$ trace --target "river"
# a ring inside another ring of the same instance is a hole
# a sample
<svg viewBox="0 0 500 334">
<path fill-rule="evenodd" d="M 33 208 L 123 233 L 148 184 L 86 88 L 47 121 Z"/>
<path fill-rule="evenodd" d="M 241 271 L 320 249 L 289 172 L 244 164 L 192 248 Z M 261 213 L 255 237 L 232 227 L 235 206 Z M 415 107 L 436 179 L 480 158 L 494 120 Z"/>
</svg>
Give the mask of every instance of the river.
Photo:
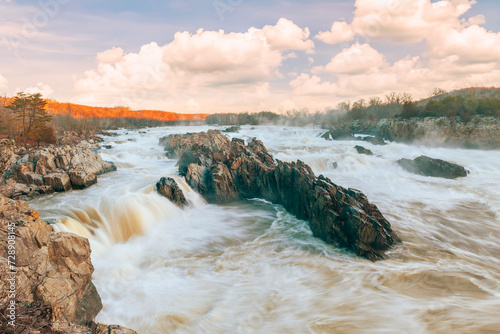
<svg viewBox="0 0 500 334">
<path fill-rule="evenodd" d="M 279 206 L 258 199 L 224 206 L 209 205 L 177 176 L 176 160 L 167 159 L 157 139 L 168 134 L 205 131 L 212 127 L 175 127 L 115 131 L 119 136 L 104 138 L 111 149 L 100 152 L 104 160 L 114 161 L 119 170 L 99 177 L 98 184 L 84 190 L 52 195 L 31 201 L 31 205 L 42 213 L 42 218 L 59 219 L 56 230 L 73 232 L 89 238 L 95 270 L 93 280 L 102 298 L 104 307 L 97 319 L 100 323 L 119 324 L 145 334 L 164 333 L 500 333 L 500 151 L 490 151 L 426 147 L 395 143 L 384 146 L 361 143 L 373 152 L 374 156 L 358 155 L 354 148 L 358 141 L 327 141 L 318 137 L 323 131 L 317 128 L 300 128 L 281 126 L 244 126 L 240 133 L 228 135 L 247 140 L 257 136 L 276 158 L 285 161 L 301 160 L 309 164 L 317 175 L 323 174 L 339 185 L 359 189 L 381 210 L 403 242 L 387 254 L 387 259 L 373 263 L 314 238 L 306 222 L 297 219 Z M 419 154 L 459 163 L 470 171 L 469 177 L 452 180 L 419 176 L 406 172 L 394 162 L 401 158 L 416 158 Z M 182 210 L 154 192 L 154 185 L 163 175 L 178 178 L 188 198 L 189 206 Z"/>
</svg>

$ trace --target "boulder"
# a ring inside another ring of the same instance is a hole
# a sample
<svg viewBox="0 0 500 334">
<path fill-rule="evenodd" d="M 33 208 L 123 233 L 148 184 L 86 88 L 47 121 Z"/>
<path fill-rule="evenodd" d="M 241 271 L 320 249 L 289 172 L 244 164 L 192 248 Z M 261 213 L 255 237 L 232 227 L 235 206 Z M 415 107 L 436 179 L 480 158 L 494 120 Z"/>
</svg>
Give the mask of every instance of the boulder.
<svg viewBox="0 0 500 334">
<path fill-rule="evenodd" d="M 375 205 L 371 204 L 361 192 L 336 185 L 330 180 L 322 176 L 316 177 L 308 165 L 300 161 L 290 163 L 276 160 L 269 154 L 263 143 L 255 138 L 246 145 L 240 139 L 231 141 L 219 132 L 210 130 L 206 133 L 199 133 L 180 135 L 170 135 L 159 140 L 164 145 L 168 155 L 181 157 L 178 162 L 179 172 L 186 176 L 187 183 L 211 203 L 223 203 L 240 199 L 261 198 L 280 205 L 299 218 L 308 221 L 314 235 L 328 243 L 350 249 L 358 255 L 373 260 L 382 259 L 386 251 L 400 240 Z"/>
<path fill-rule="evenodd" d="M 363 137 L 363 141 L 368 142 L 374 145 L 384 146 L 387 145 L 387 144 L 382 137 L 377 136 L 371 137 L 373 136 Z"/>
<path fill-rule="evenodd" d="M 182 191 L 179 187 L 175 180 L 169 177 L 162 177 L 156 185 L 156 191 L 161 195 L 165 197 L 180 207 L 183 207 L 187 205 L 187 201 Z"/>
<path fill-rule="evenodd" d="M 96 174 L 89 171 L 83 168 L 76 168 L 69 171 L 69 176 L 73 189 L 83 189 L 97 183 L 97 178 Z"/>
<path fill-rule="evenodd" d="M 230 127 L 225 129 L 223 132 L 228 133 L 237 133 L 241 130 L 240 126 L 232 126 Z"/>
<path fill-rule="evenodd" d="M 46 175 L 43 179 L 45 185 L 53 186 L 51 187 L 57 192 L 62 192 L 69 191 L 72 187 L 71 183 L 70 178 L 67 174 L 61 172 L 59 173 L 54 173 Z"/>
<path fill-rule="evenodd" d="M 434 159 L 426 156 L 421 156 L 413 160 L 405 159 L 401 159 L 397 161 L 400 166 L 409 172 L 416 174 L 433 177 L 438 177 L 450 179 L 453 179 L 461 177 L 465 177 L 468 175 L 468 171 L 463 167 L 459 165 L 442 160 L 438 159 Z"/>
<path fill-rule="evenodd" d="M 55 233 L 50 225 L 40 219 L 39 213 L 30 208 L 26 202 L 13 200 L 0 196 L 0 310 L 4 313 L 6 306 L 13 302 L 20 308 L 28 309 L 34 305 L 39 305 L 39 311 L 27 316 L 34 317 L 28 322 L 34 326 L 39 324 L 48 313 L 51 328 L 55 330 L 61 330 L 72 325 L 83 325 L 91 322 L 102 308 L 101 300 L 91 281 L 93 269 L 90 258 L 91 249 L 87 239 L 70 233 Z M 15 261 L 15 268 L 10 267 L 8 260 L 9 251 L 13 250 L 12 245 L 15 245 Z M 8 294 L 12 282 L 15 282 L 16 291 L 15 298 Z"/>
<path fill-rule="evenodd" d="M 356 151 L 357 149 L 358 154 L 363 154 L 372 156 L 373 154 L 373 152 L 372 151 L 361 146 L 357 145 L 358 146 L 355 146 Z"/>
</svg>

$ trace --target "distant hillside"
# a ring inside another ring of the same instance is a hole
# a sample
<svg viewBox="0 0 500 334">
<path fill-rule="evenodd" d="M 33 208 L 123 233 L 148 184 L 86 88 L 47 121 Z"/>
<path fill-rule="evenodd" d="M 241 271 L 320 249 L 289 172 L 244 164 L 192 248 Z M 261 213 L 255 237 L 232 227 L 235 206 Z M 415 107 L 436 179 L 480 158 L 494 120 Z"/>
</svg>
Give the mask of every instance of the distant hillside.
<svg viewBox="0 0 500 334">
<path fill-rule="evenodd" d="M 439 101 L 445 98 L 450 96 L 452 97 L 462 95 L 471 95 L 477 98 L 500 98 L 500 88 L 492 87 L 472 87 L 456 90 L 439 95 L 423 99 L 416 102 L 416 107 L 422 107 L 426 106 L 428 102 L 433 101 Z"/>
<path fill-rule="evenodd" d="M 62 103 L 52 100 L 47 99 L 47 111 L 54 115 L 60 115 L 69 116 L 80 119 L 95 118 L 122 118 L 143 119 L 163 121 L 204 121 L 209 114 L 183 114 L 154 110 L 132 110 L 126 107 L 116 107 L 112 108 L 100 107 L 94 107 L 76 104 L 66 103 Z M 7 105 L 12 101 L 12 98 L 2 97 L 0 102 Z"/>
</svg>

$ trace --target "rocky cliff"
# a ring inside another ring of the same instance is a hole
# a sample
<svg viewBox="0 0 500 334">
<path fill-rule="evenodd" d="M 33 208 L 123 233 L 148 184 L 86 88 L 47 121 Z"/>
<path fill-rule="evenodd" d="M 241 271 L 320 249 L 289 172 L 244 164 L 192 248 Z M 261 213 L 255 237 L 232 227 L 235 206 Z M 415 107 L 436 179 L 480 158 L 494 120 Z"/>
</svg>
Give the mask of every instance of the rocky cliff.
<svg viewBox="0 0 500 334">
<path fill-rule="evenodd" d="M 243 140 L 237 139 L 230 140 L 219 132 L 210 130 L 206 133 L 195 133 L 183 135 L 170 135 L 160 139 L 160 144 L 164 145 L 169 156 L 178 158 L 179 173 L 185 177 L 189 185 L 212 203 L 223 203 L 242 199 L 261 198 L 280 205 L 301 219 L 308 221 L 314 235 L 329 243 L 350 249 L 358 255 L 373 260 L 382 259 L 385 252 L 399 240 L 389 223 L 374 204 L 371 204 L 361 192 L 336 185 L 329 179 L 322 176 L 316 177 L 308 165 L 300 161 L 290 163 L 276 160 L 270 155 L 260 140 L 253 139 L 247 146 Z"/>
<path fill-rule="evenodd" d="M 126 333 L 131 334 L 136 332 L 116 326 L 97 325 L 92 322 L 102 308 L 101 299 L 91 280 L 93 269 L 90 257 L 91 251 L 88 239 L 69 233 L 56 233 L 49 224 L 40 219 L 40 215 L 23 201 L 9 199 L 0 195 L 0 310 L 2 317 L 0 324 L 0 332 L 5 333 Z"/>
</svg>

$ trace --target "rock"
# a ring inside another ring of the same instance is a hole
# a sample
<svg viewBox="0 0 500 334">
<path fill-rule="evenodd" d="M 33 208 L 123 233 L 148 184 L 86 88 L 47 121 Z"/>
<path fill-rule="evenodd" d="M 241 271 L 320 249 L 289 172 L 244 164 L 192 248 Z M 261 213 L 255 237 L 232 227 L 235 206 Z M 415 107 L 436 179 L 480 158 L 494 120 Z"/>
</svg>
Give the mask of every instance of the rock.
<svg viewBox="0 0 500 334">
<path fill-rule="evenodd" d="M 363 137 L 363 141 L 368 142 L 374 145 L 384 146 L 388 144 L 384 141 L 384 139 L 378 136 L 372 137 L 373 136 Z"/>
<path fill-rule="evenodd" d="M 43 179 L 45 185 L 53 186 L 51 187 L 57 192 L 62 192 L 69 191 L 72 187 L 71 183 L 70 178 L 67 174 L 60 172 L 62 173 L 54 173 L 46 175 Z"/>
<path fill-rule="evenodd" d="M 98 175 L 116 170 L 116 166 L 110 162 L 103 161 L 101 157 L 91 149 L 88 142 L 84 141 L 76 147 L 66 146 L 51 146 L 43 148 L 36 148 L 26 152 L 12 148 L 0 148 L 0 169 L 3 173 L 3 181 L 0 185 L 0 193 L 10 198 L 18 198 L 22 197 L 27 199 L 53 191 L 67 191 L 72 188 L 77 189 L 82 189 L 96 183 Z M 23 152 L 22 156 L 17 155 L 14 151 Z M 14 185 L 10 180 L 14 181 L 21 185 Z M 68 186 L 68 179 L 71 186 Z"/>
<path fill-rule="evenodd" d="M 83 168 L 80 168 L 76 169 L 76 168 L 69 171 L 69 176 L 71 184 L 74 190 L 75 189 L 83 189 L 88 187 L 96 183 L 97 183 L 97 177 L 95 173 L 90 172 Z"/>
<path fill-rule="evenodd" d="M 434 159 L 426 156 L 421 156 L 413 160 L 405 159 L 401 159 L 397 161 L 400 166 L 409 172 L 426 176 L 446 178 L 449 179 L 453 179 L 461 177 L 465 177 L 468 175 L 468 171 L 463 167 L 453 163 L 438 159 Z"/>
<path fill-rule="evenodd" d="M 239 126 L 232 126 L 230 127 L 225 129 L 223 132 L 228 133 L 238 133 L 241 129 L 241 127 Z"/>
<path fill-rule="evenodd" d="M 30 208 L 26 202 L 10 200 L 0 195 L 0 309 L 4 310 L 11 300 L 8 293 L 10 285 L 7 280 L 14 277 L 16 288 L 15 300 L 17 305 L 27 305 L 24 303 L 39 303 L 46 306 L 50 309 L 50 325 L 53 330 L 61 330 L 72 325 L 82 325 L 91 322 L 102 308 L 101 300 L 91 281 L 93 269 L 90 258 L 90 246 L 87 239 L 70 233 L 55 233 L 50 226 L 40 219 L 39 213 Z M 15 240 L 16 260 L 15 258 L 16 274 L 12 275 L 7 260 L 9 249 L 9 243 L 11 239 Z M 42 316 L 34 314 L 31 324 L 37 324 L 37 317 Z"/>
<path fill-rule="evenodd" d="M 323 138 L 327 140 L 345 140 L 354 139 L 353 132 L 346 128 L 341 126 L 332 126 L 326 133 L 321 136 Z"/>
<path fill-rule="evenodd" d="M 40 152 L 37 156 L 35 173 L 36 172 L 38 174 L 45 175 L 49 172 L 55 169 L 56 169 L 55 159 L 55 155 L 45 152 Z"/>
<path fill-rule="evenodd" d="M 106 325 L 98 324 L 95 329 L 95 330 L 94 334 L 136 334 L 138 333 L 134 331 L 117 325 Z"/>
<path fill-rule="evenodd" d="M 162 177 L 156 185 L 156 191 L 161 195 L 165 197 L 180 207 L 183 207 L 187 205 L 187 201 L 182 191 L 179 187 L 175 180 L 169 177 Z"/>
<path fill-rule="evenodd" d="M 171 135 L 161 139 L 169 156 L 180 156 L 178 164 L 180 174 L 184 174 L 189 185 L 211 203 L 223 203 L 239 199 L 262 198 L 276 204 L 280 204 L 297 217 L 308 221 L 312 231 L 315 236 L 329 243 L 350 249 L 360 256 L 373 260 L 382 259 L 385 252 L 400 240 L 392 230 L 389 222 L 385 219 L 376 206 L 370 203 L 361 192 L 336 185 L 330 180 L 322 176 L 316 177 L 309 166 L 301 161 L 289 163 L 276 160 L 270 155 L 261 141 L 254 139 L 246 145 L 240 140 L 231 141 L 219 132 L 210 130 L 206 133 L 197 133 L 182 135 Z"/>
<path fill-rule="evenodd" d="M 490 148 L 497 149 L 500 145 L 500 118 L 475 116 L 469 122 L 465 122 L 455 119 L 451 119 L 444 117 L 438 118 L 432 117 L 404 119 L 384 119 L 378 122 L 376 129 L 378 135 L 388 140 L 403 142 L 411 142 L 415 141 L 424 144 L 434 146 L 444 146 L 448 145 L 472 148 Z"/>
<path fill-rule="evenodd" d="M 361 146 L 357 146 L 359 145 L 355 146 L 355 148 L 359 154 L 363 154 L 372 156 L 373 155 L 372 151 Z"/>
</svg>

